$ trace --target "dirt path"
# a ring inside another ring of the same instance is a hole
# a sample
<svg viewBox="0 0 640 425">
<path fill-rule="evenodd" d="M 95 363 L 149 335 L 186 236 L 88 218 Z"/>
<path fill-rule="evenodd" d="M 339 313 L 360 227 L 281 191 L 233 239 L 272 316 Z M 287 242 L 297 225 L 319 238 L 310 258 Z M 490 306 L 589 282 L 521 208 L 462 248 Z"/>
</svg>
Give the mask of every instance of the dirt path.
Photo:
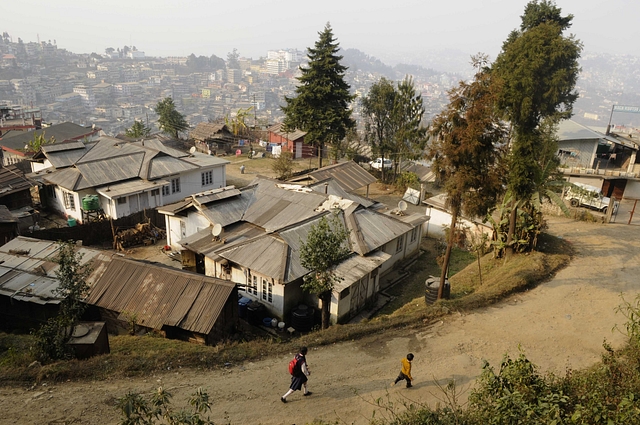
<svg viewBox="0 0 640 425">
<path fill-rule="evenodd" d="M 439 397 L 436 382 L 445 383 L 454 377 L 460 390 L 467 391 L 481 370 L 483 358 L 497 366 L 504 353 L 517 354 L 519 345 L 531 360 L 543 370 L 563 373 L 567 367 L 582 368 L 597 362 L 602 352 L 602 343 L 605 338 L 615 346 L 622 344 L 623 336 L 612 332 L 612 327 L 623 319 L 613 311 L 620 302 L 620 292 L 630 301 L 640 290 L 640 232 L 638 227 L 616 224 L 608 226 L 580 223 L 565 219 L 552 219 L 551 232 L 569 240 L 576 246 L 578 253 L 574 261 L 551 281 L 493 307 L 467 315 L 455 315 L 440 323 L 418 332 L 391 332 L 351 342 L 309 349 L 308 359 L 312 373 L 309 383 L 313 396 L 303 398 L 299 392 L 292 395 L 286 405 L 278 399 L 288 386 L 287 364 L 290 356 L 272 358 L 243 365 L 231 365 L 227 370 L 210 372 L 175 370 L 147 378 L 85 383 L 44 384 L 30 390 L 21 388 L 0 388 L 0 424 L 115 424 L 119 420 L 113 401 L 130 390 L 149 392 L 161 384 L 174 393 L 174 404 L 184 406 L 189 393 L 199 386 L 207 388 L 213 402 L 212 418 L 217 423 L 248 424 L 302 424 L 318 419 L 365 425 L 372 416 L 376 398 L 435 403 Z M 397 373 L 400 359 L 410 351 L 414 353 L 414 389 L 389 385 Z"/>
</svg>

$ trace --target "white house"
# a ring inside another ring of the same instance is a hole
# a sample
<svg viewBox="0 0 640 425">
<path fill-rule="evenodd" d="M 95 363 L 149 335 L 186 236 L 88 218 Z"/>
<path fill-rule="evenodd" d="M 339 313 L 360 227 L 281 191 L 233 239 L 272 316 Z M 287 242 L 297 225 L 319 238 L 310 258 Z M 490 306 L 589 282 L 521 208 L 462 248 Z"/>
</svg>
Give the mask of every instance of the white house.
<svg viewBox="0 0 640 425">
<path fill-rule="evenodd" d="M 443 193 L 424 200 L 423 202 L 427 207 L 426 214 L 430 216 L 427 226 L 425 236 L 436 237 L 445 237 L 445 229 L 450 228 L 452 215 L 446 205 L 446 194 Z M 457 228 L 460 231 L 464 230 L 468 236 L 480 236 L 485 233 L 490 240 L 493 232 L 492 227 L 478 219 L 459 216 Z"/>
<path fill-rule="evenodd" d="M 83 223 L 88 217 L 88 211 L 83 208 L 82 199 L 89 195 L 97 196 L 101 210 L 108 216 L 118 218 L 149 208 L 153 208 L 177 201 L 194 193 L 226 186 L 225 168 L 228 161 L 215 157 L 198 153 L 189 154 L 165 146 L 158 140 L 153 139 L 133 143 L 110 137 L 104 136 L 94 143 L 76 142 L 46 145 L 34 157 L 32 177 L 43 183 L 41 197 L 42 203 L 64 215 Z"/>
<path fill-rule="evenodd" d="M 335 271 L 344 279 L 334 288 L 330 310 L 332 323 L 344 322 L 364 308 L 365 304 L 376 298 L 379 288 L 379 277 L 401 260 L 417 254 L 422 233 L 422 224 L 430 218 L 422 215 L 395 215 L 386 210 L 384 206 L 362 197 L 342 191 L 343 196 L 331 195 L 341 189 L 330 180 L 308 186 L 294 185 L 259 177 L 250 185 L 241 189 L 230 187 L 195 195 L 176 203 L 158 208 L 166 217 L 167 244 L 182 250 L 183 267 L 210 276 L 233 281 L 238 285 L 241 295 L 263 303 L 271 317 L 285 319 L 295 307 L 302 303 L 315 306 L 319 303 L 317 297 L 304 292 L 301 287 L 303 277 L 310 272 L 301 265 L 299 254 L 300 246 L 313 226 L 323 217 L 336 212 L 338 218 L 349 231 L 349 248 L 352 253 Z"/>
</svg>

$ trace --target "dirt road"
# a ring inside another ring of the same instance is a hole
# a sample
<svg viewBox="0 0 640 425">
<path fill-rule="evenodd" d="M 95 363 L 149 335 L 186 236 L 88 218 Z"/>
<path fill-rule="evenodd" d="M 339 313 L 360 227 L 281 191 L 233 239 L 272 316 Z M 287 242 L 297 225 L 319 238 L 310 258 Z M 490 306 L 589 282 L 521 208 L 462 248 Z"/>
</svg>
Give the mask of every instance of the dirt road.
<svg viewBox="0 0 640 425">
<path fill-rule="evenodd" d="M 637 226 L 587 224 L 556 218 L 551 221 L 551 232 L 571 241 L 577 248 L 577 257 L 551 281 L 525 293 L 517 295 L 498 305 L 468 315 L 453 315 L 443 322 L 417 332 L 396 331 L 326 347 L 311 347 L 307 357 L 312 373 L 309 384 L 313 395 L 307 398 L 296 392 L 285 405 L 278 399 L 288 388 L 289 378 L 286 370 L 290 356 L 270 358 L 259 362 L 232 366 L 222 371 L 173 370 L 146 378 L 84 383 L 43 384 L 33 389 L 0 387 L 0 424 L 115 424 L 119 420 L 113 401 L 128 391 L 149 392 L 161 384 L 174 394 L 174 404 L 184 406 L 189 393 L 199 386 L 206 387 L 213 401 L 212 419 L 217 423 L 248 424 L 303 424 L 318 419 L 365 425 L 371 419 L 376 399 L 435 403 L 439 398 L 436 382 L 444 383 L 453 378 L 460 389 L 467 392 L 480 372 L 483 358 L 496 366 L 506 352 L 517 356 L 519 346 L 543 371 L 564 372 L 566 368 L 581 368 L 591 365 L 599 359 L 604 338 L 618 347 L 624 339 L 620 334 L 612 332 L 612 327 L 624 319 L 613 311 L 620 302 L 620 292 L 630 301 L 640 290 L 640 232 Z M 414 352 L 414 388 L 408 390 L 400 386 L 389 386 L 399 369 L 399 360 L 409 352 Z M 376 418 L 385 412 L 377 411 Z"/>
</svg>

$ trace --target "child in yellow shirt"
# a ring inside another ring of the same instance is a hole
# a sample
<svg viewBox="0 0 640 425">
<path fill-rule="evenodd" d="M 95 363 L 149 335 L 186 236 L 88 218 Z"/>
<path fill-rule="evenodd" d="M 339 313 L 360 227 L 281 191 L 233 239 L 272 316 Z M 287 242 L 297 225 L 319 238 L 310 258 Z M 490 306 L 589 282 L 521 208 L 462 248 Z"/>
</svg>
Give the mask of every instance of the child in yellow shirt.
<svg viewBox="0 0 640 425">
<path fill-rule="evenodd" d="M 401 360 L 402 367 L 400 372 L 397 378 L 392 384 L 393 385 L 397 384 L 400 380 L 406 380 L 407 384 L 406 385 L 407 388 L 411 388 L 412 384 L 411 383 L 413 379 L 411 375 L 411 363 L 414 357 L 412 353 L 409 353 L 406 357 Z"/>
</svg>

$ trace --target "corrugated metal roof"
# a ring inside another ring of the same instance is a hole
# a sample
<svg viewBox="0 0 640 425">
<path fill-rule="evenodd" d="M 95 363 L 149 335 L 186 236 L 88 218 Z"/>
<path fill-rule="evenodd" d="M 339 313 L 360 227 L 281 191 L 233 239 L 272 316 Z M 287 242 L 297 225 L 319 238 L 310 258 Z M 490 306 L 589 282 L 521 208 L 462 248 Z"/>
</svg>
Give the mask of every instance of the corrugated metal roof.
<svg viewBox="0 0 640 425">
<path fill-rule="evenodd" d="M 202 207 L 201 210 L 202 214 L 213 224 L 219 224 L 224 227 L 241 220 L 250 201 L 250 196 L 245 196 L 244 194 L 236 198 L 228 199 L 222 202 L 218 202 Z"/>
<path fill-rule="evenodd" d="M 135 178 L 139 175 L 144 154 L 141 152 L 124 156 L 115 157 L 98 161 L 78 163 L 76 166 L 77 170 L 81 173 L 83 178 L 79 180 L 74 190 L 78 190 L 111 184 Z"/>
<path fill-rule="evenodd" d="M 197 165 L 192 164 L 180 159 L 168 156 L 158 156 L 153 159 L 150 165 L 148 178 L 153 179 L 178 174 L 184 171 L 193 170 L 199 168 Z"/>
<path fill-rule="evenodd" d="M 66 168 L 61 170 L 49 173 L 47 172 L 33 173 L 34 175 L 36 174 L 45 182 L 50 184 L 54 184 L 62 187 L 68 190 L 74 190 L 78 182 L 82 176 L 78 170 L 74 168 Z"/>
<path fill-rule="evenodd" d="M 200 141 L 213 140 L 218 139 L 229 140 L 229 141 L 233 140 L 233 135 L 228 129 L 225 124 L 221 123 L 203 123 L 205 122 L 197 124 L 195 129 L 189 133 L 190 138 Z"/>
<path fill-rule="evenodd" d="M 20 191 L 26 190 L 36 184 L 26 177 L 24 173 L 14 165 L 10 165 L 5 167 L 0 167 L 0 197 L 2 197 Z"/>
<path fill-rule="evenodd" d="M 106 198 L 113 199 L 147 191 L 155 188 L 159 189 L 164 185 L 169 184 L 169 182 L 164 180 L 159 180 L 149 181 L 136 179 L 131 181 L 113 185 L 105 186 L 95 189 L 99 194 L 106 197 Z"/>
<path fill-rule="evenodd" d="M 62 300 L 55 292 L 59 285 L 55 272 L 59 268 L 58 264 L 51 261 L 60 248 L 57 242 L 41 240 L 21 236 L 0 247 L 0 294 L 19 300 L 39 304 L 58 304 Z M 97 254 L 85 248 L 77 249 L 83 256 L 80 263 L 85 264 Z M 16 252 L 29 252 L 23 255 Z"/>
<path fill-rule="evenodd" d="M 360 232 L 368 249 L 366 252 L 360 252 L 360 254 L 366 254 L 378 248 L 404 234 L 411 230 L 413 226 L 402 222 L 384 214 L 378 212 L 365 209 L 361 209 L 354 212 L 351 216 L 356 220 L 357 228 L 351 230 Z"/>
<path fill-rule="evenodd" d="M 301 130 L 296 129 L 290 132 L 287 132 L 282 129 L 283 125 L 282 123 L 278 123 L 268 128 L 268 131 L 272 132 L 291 141 L 295 141 L 305 136 L 308 133 Z"/>
<path fill-rule="evenodd" d="M 50 154 L 54 152 L 66 151 L 73 150 L 85 150 L 85 145 L 83 141 L 73 141 L 69 142 L 50 144 L 44 144 L 41 148 L 44 153 Z"/>
<path fill-rule="evenodd" d="M 638 145 L 630 141 L 604 134 L 595 130 L 589 128 L 570 119 L 559 122 L 557 134 L 560 142 L 568 140 L 599 140 L 621 145 L 633 149 L 638 149 Z"/>
<path fill-rule="evenodd" d="M 200 167 L 206 167 L 219 165 L 224 164 L 229 164 L 230 161 L 216 156 L 208 155 L 196 152 L 188 156 L 181 158 L 188 163 L 196 165 Z"/>
<path fill-rule="evenodd" d="M 82 149 L 78 149 L 59 151 L 55 152 L 47 153 L 46 157 L 54 168 L 59 169 L 69 167 L 78 162 L 88 151 L 87 147 Z"/>
<path fill-rule="evenodd" d="M 56 170 L 44 170 L 33 174 L 33 178 L 37 178 L 49 183 L 59 185 L 69 190 L 78 190 L 110 185 L 136 178 L 147 180 L 152 180 L 167 176 L 176 175 L 185 171 L 225 164 L 229 161 L 201 154 L 191 155 L 184 152 L 165 146 L 158 140 L 150 140 L 143 142 L 131 143 L 114 138 L 103 136 L 95 143 L 84 145 L 80 142 L 68 145 L 77 146 L 77 149 L 67 150 L 54 149 L 50 151 L 43 151 L 45 156 L 49 159 Z"/>
<path fill-rule="evenodd" d="M 134 314 L 139 325 L 161 330 L 164 325 L 175 326 L 198 333 L 207 334 L 212 330 L 219 315 L 235 287 L 234 283 L 198 274 L 148 264 L 122 258 L 114 257 L 99 279 L 93 283 L 87 302 L 106 309 L 122 313 L 121 316 Z"/>
<path fill-rule="evenodd" d="M 358 281 L 381 265 L 391 257 L 391 255 L 381 251 L 378 251 L 366 257 L 362 256 L 354 255 L 345 260 L 336 267 L 334 271 L 339 280 L 334 286 L 333 293 L 338 293 L 350 286 L 355 282 Z"/>
<path fill-rule="evenodd" d="M 288 255 L 288 245 L 281 239 L 273 235 L 265 235 L 253 239 L 243 243 L 226 248 L 216 250 L 217 255 L 228 260 L 264 275 L 281 281 L 285 281 L 285 273 Z"/>
<path fill-rule="evenodd" d="M 198 204 L 202 205 L 221 200 L 240 195 L 241 191 L 233 186 L 227 186 L 227 187 L 216 189 L 198 193 L 191 196 Z"/>
<path fill-rule="evenodd" d="M 185 152 L 166 146 L 158 139 L 151 139 L 132 143 L 135 147 L 136 146 L 143 148 L 152 149 L 157 151 L 162 152 L 170 156 L 177 158 L 181 158 L 189 156 L 189 154 Z"/>
<path fill-rule="evenodd" d="M 315 193 L 304 193 L 283 189 L 276 186 L 282 183 L 268 179 L 262 179 L 256 182 L 257 187 L 253 194 L 251 202 L 244 215 L 243 219 L 247 221 L 263 227 L 266 231 L 270 232 L 296 223 L 319 214 L 315 209 L 326 200 L 326 195 Z"/>
<path fill-rule="evenodd" d="M 344 199 L 349 199 L 367 208 L 375 204 L 375 201 L 366 198 L 353 193 L 348 192 L 343 188 L 334 179 L 329 179 L 314 183 L 309 186 L 316 192 L 340 197 Z"/>
<path fill-rule="evenodd" d="M 15 149 L 21 149 L 36 137 L 43 134 L 46 139 L 54 138 L 56 142 L 62 142 L 66 140 L 82 138 L 82 137 L 89 136 L 100 130 L 98 129 L 87 128 L 70 122 L 63 122 L 65 123 L 56 124 L 46 128 L 27 132 L 23 132 L 11 137 L 3 137 L 2 141 L 0 141 L 0 145 L 6 146 Z"/>
<path fill-rule="evenodd" d="M 328 166 L 296 178 L 290 181 L 301 181 L 307 179 L 311 179 L 316 182 L 323 181 L 330 178 L 335 180 L 345 191 L 351 192 L 376 182 L 376 178 L 353 161 L 349 161 Z"/>
</svg>

